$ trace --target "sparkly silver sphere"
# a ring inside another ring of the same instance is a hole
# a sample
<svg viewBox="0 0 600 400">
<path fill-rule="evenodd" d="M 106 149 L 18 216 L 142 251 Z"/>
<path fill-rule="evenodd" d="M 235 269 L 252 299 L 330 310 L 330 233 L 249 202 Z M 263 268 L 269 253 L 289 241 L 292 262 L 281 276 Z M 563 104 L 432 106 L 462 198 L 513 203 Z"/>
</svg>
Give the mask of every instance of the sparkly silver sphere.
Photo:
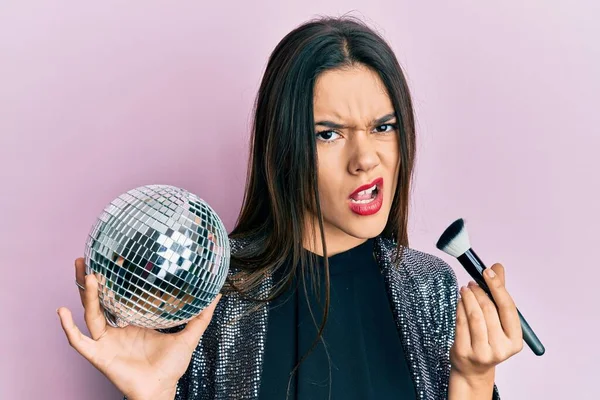
<svg viewBox="0 0 600 400">
<path fill-rule="evenodd" d="M 131 325 L 154 329 L 171 328 L 187 322 L 196 316 L 213 301 L 222 288 L 229 270 L 230 250 L 227 233 L 221 220 L 211 207 L 199 197 L 182 189 L 166 185 L 147 185 L 128 191 L 111 202 L 100 215 L 87 237 L 84 254 L 87 274 L 94 273 L 99 283 L 99 297 L 109 324 L 120 327 Z"/>
</svg>

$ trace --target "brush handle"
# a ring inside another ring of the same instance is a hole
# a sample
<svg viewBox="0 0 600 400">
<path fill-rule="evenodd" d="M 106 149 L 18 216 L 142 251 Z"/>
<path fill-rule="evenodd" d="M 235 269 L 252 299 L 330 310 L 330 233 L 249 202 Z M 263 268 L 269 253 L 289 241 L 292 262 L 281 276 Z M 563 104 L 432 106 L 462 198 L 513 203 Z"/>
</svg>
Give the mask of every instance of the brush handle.
<svg viewBox="0 0 600 400">
<path fill-rule="evenodd" d="M 483 277 L 483 272 L 486 268 L 482 261 L 477 255 L 471 247 L 470 249 L 457 258 L 469 274 L 486 293 L 495 304 L 492 294 Z M 542 356 L 545 352 L 545 348 L 526 320 L 517 308 L 523 335 L 523 339 L 536 356 Z"/>
<path fill-rule="evenodd" d="M 545 353 L 545 349 L 543 345 L 537 336 L 527 322 L 519 310 L 517 309 L 520 320 L 521 325 L 523 334 L 523 339 L 533 352 L 535 355 L 540 356 Z"/>
</svg>

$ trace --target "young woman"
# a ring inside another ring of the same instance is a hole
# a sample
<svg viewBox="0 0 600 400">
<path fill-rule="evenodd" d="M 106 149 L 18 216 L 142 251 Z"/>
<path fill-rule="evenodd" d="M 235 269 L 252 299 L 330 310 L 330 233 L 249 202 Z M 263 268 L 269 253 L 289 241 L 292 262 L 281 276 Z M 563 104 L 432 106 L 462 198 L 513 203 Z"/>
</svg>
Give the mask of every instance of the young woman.
<svg viewBox="0 0 600 400">
<path fill-rule="evenodd" d="M 59 308 L 60 321 L 71 345 L 105 375 L 130 399 L 443 399 L 499 399 L 494 381 L 495 366 L 522 350 L 522 339 L 517 310 L 504 285 L 504 268 L 496 263 L 485 277 L 498 304 L 497 309 L 481 289 L 472 283 L 459 292 L 453 270 L 440 258 L 409 248 L 407 230 L 410 184 L 415 156 L 415 131 L 411 101 L 405 78 L 392 50 L 383 39 L 359 21 L 349 18 L 310 21 L 287 34 L 271 54 L 257 98 L 248 179 L 241 215 L 230 237 L 232 248 L 231 271 L 222 295 L 183 329 L 164 332 L 133 327 L 118 329 L 108 326 L 99 305 L 95 276 L 84 276 L 83 258 L 76 260 L 76 280 L 86 288 L 80 292 L 91 337 L 84 336 L 74 324 L 70 311 Z"/>
</svg>

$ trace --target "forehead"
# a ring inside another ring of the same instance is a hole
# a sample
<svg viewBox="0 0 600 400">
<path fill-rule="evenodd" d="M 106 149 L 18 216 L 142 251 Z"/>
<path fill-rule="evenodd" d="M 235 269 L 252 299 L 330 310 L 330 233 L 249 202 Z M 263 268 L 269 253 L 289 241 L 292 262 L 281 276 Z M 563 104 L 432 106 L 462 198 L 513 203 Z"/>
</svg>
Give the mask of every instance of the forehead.
<svg viewBox="0 0 600 400">
<path fill-rule="evenodd" d="M 341 69 L 330 70 L 323 73 L 317 78 L 314 89 L 313 110 L 315 119 L 326 117 L 350 121 L 370 120 L 394 111 L 393 105 L 385 87 L 378 74 L 370 68 L 360 65 Z"/>
</svg>

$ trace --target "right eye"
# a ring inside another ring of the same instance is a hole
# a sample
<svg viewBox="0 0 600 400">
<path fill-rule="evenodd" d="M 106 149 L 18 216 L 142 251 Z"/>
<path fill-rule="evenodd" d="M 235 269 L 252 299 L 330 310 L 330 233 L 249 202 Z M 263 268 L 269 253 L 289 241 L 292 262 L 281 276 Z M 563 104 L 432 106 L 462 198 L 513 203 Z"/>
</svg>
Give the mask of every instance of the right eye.
<svg viewBox="0 0 600 400">
<path fill-rule="evenodd" d="M 328 130 L 330 131 L 325 131 L 317 132 L 316 136 L 318 140 L 325 142 L 333 142 L 340 135 L 334 131 Z"/>
</svg>

